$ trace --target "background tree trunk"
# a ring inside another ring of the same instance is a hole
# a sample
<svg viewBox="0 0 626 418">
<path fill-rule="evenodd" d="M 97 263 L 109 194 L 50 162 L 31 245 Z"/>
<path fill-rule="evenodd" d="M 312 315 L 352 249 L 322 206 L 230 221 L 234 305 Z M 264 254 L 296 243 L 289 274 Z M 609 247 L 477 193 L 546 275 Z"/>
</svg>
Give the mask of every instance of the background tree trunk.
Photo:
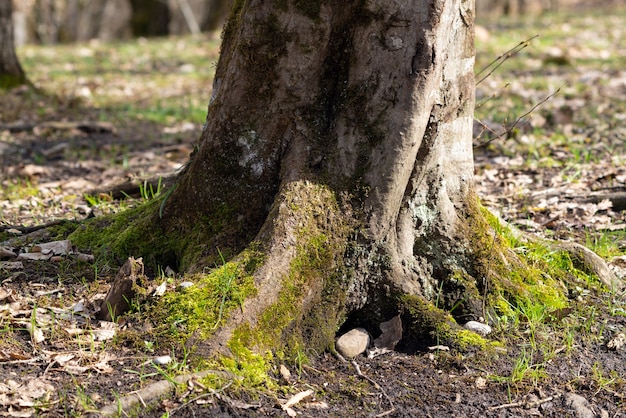
<svg viewBox="0 0 626 418">
<path fill-rule="evenodd" d="M 202 30 L 207 31 L 213 31 L 221 28 L 233 2 L 232 0 L 208 0 L 206 3 L 206 9 L 202 23 Z"/>
<path fill-rule="evenodd" d="M 167 3 L 155 0 L 130 0 L 132 11 L 131 23 L 132 31 L 134 36 L 163 36 L 168 34 L 168 26 L 171 14 Z"/>
<path fill-rule="evenodd" d="M 210 341 L 217 348 L 244 327 L 258 327 L 267 320 L 281 342 L 294 341 L 317 348 L 327 347 L 340 323 L 387 319 L 398 314 L 397 294 L 409 294 L 432 299 L 455 271 L 469 269 L 466 228 L 473 177 L 472 130 L 474 95 L 473 0 L 310 2 L 288 1 L 276 3 L 256 0 L 236 3 L 227 22 L 206 123 L 198 149 L 171 197 L 166 202 L 163 221 L 175 229 L 201 225 L 207 231 L 204 250 L 209 257 L 218 249 L 234 255 L 255 242 L 265 254 L 265 262 L 254 275 L 258 292 Z M 296 301 L 283 324 L 278 318 L 278 307 L 289 288 Z M 468 315 L 478 315 L 477 309 L 457 309 Z M 248 345 L 264 346 L 260 340 L 246 340 Z"/>
<path fill-rule="evenodd" d="M 0 88 L 9 88 L 28 83 L 25 75 L 16 55 L 15 50 L 12 15 L 12 5 L 11 0 L 0 0 Z"/>
</svg>

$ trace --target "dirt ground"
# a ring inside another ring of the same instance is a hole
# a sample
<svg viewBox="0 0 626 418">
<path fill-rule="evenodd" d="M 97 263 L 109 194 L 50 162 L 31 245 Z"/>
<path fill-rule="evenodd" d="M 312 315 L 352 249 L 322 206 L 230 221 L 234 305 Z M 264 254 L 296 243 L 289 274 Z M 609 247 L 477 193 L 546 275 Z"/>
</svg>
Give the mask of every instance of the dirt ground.
<svg viewBox="0 0 626 418">
<path fill-rule="evenodd" d="M 193 370 L 183 347 L 163 346 L 143 338 L 146 325 L 138 314 L 124 318 L 116 325 L 93 319 L 93 308 L 106 292 L 119 266 L 94 267 L 87 247 L 38 260 L 17 258 L 34 243 L 62 239 L 62 228 L 85 218 L 115 211 L 151 197 L 144 180 L 173 175 L 185 162 L 201 129 L 201 122 L 177 120 L 168 124 L 142 119 L 116 119 L 104 108 L 68 93 L 53 97 L 18 89 L 3 95 L 0 104 L 0 181 L 3 189 L 0 204 L 0 246 L 14 253 L 0 255 L 0 414 L 4 416 L 98 416 L 101 409 L 112 404 L 113 415 L 150 417 L 173 416 L 289 416 L 289 411 L 303 417 L 376 416 L 405 417 L 626 417 L 626 295 L 593 289 L 571 289 L 571 307 L 537 322 L 522 320 L 512 328 L 495 327 L 488 339 L 503 344 L 481 353 L 453 353 L 428 340 L 418 352 L 402 348 L 371 359 L 361 355 L 349 363 L 329 353 L 306 353 L 309 363 L 285 363 L 291 378 L 274 366 L 271 391 L 265 386 L 243 392 L 235 378 L 219 375 L 220 389 L 207 390 L 196 378 L 159 398 L 121 413 L 114 406 L 125 396 Z M 519 227 L 549 238 L 569 239 L 586 244 L 606 241 L 620 252 L 611 255 L 626 254 L 626 211 L 620 207 L 620 193 L 626 192 L 626 138 L 624 129 L 626 74 L 620 64 L 626 55 L 623 14 L 608 22 L 581 22 L 594 30 L 595 38 L 581 30 L 571 41 L 568 58 L 579 64 L 549 67 L 544 79 L 557 86 L 569 81 L 571 88 L 544 105 L 535 118 L 487 147 L 476 147 L 476 184 L 485 204 Z M 524 83 L 537 73 L 537 68 L 515 70 L 514 90 L 533 104 L 545 96 L 545 85 L 534 91 Z M 619 65 L 611 67 L 595 48 L 585 49 L 582 39 L 618 39 L 608 53 Z M 525 57 L 530 62 L 559 58 L 558 51 L 550 50 Z M 503 81 L 494 77 L 478 93 L 479 100 Z M 293 396 L 308 390 L 313 392 L 289 408 L 281 407 Z M 123 189 L 130 199 L 114 199 L 109 192 L 129 183 L 134 185 Z M 79 90 L 87 86 L 96 91 L 97 79 L 77 82 Z M 60 219 L 70 222 L 39 230 L 36 226 Z M 495 106 L 517 106 L 517 95 Z M 492 127 L 501 122 L 485 115 L 480 120 Z M 211 94 L 205 83 L 203 89 L 205 104 Z M 617 259 L 613 265 L 617 274 L 624 275 Z M 161 356 L 170 356 L 170 362 L 155 363 Z"/>
<path fill-rule="evenodd" d="M 232 385 L 217 393 L 208 393 L 196 385 L 191 391 L 184 386 L 134 413 L 140 416 L 162 416 L 168 410 L 170 416 L 287 416 L 281 406 L 292 394 L 311 389 L 314 393 L 292 408 L 302 417 L 367 416 L 415 417 L 533 417 L 626 417 L 626 351 L 625 347 L 609 348 L 608 343 L 626 330 L 626 303 L 623 295 L 591 294 L 584 295 L 584 304 L 595 304 L 592 318 L 582 318 L 591 311 L 581 309 L 572 321 L 590 321 L 588 328 L 580 327 L 570 343 L 557 333 L 563 328 L 553 323 L 541 330 L 531 330 L 524 324 L 519 325 L 519 335 L 508 342 L 505 349 L 477 355 L 434 350 L 407 353 L 393 352 L 371 359 L 362 356 L 356 359 L 362 373 L 371 380 L 361 377 L 352 363 L 345 363 L 329 353 L 310 356 L 310 363 L 299 370 L 289 364 L 294 381 L 286 383 L 277 370 L 274 377 L 280 390 L 244 392 Z M 101 330 L 99 323 L 75 305 L 82 301 L 87 304 L 103 295 L 115 271 L 94 272 L 92 265 L 70 257 L 57 262 L 24 260 L 20 270 L 0 269 L 2 318 L 5 328 L 0 346 L 0 398 L 4 416 L 82 416 L 165 377 L 150 361 L 159 355 L 184 356 L 182 347 L 168 347 L 152 352 L 144 347 L 141 351 L 124 333 L 141 328 L 141 324 L 130 321 L 118 328 L 119 337 L 74 338 L 89 329 Z M 90 133 L 74 132 L 72 147 L 87 147 L 93 141 L 115 147 L 121 142 L 128 150 L 129 160 L 146 173 L 171 170 L 173 164 L 170 156 L 156 145 L 145 151 L 133 139 L 132 132 Z M 124 177 L 118 172 L 99 169 L 96 163 L 82 169 L 62 158 L 50 162 L 38 176 L 39 186 L 67 182 L 80 171 L 76 194 L 84 187 L 80 181 L 95 184 L 114 184 Z M 20 152 L 4 153 L 5 167 L 26 168 L 24 163 L 49 145 L 22 132 Z M 97 210 L 76 196 L 77 200 L 63 201 L 53 209 L 60 213 L 71 211 L 81 218 Z M 39 343 L 27 327 L 34 316 L 43 329 L 52 322 Z M 21 224 L 32 224 L 31 220 L 45 220 L 34 206 L 34 214 L 27 214 Z M 24 235 L 38 241 L 47 241 L 44 229 Z M 537 331 L 535 347 L 531 347 L 527 335 Z M 171 373 L 188 371 L 188 365 L 180 364 Z M 506 337 L 496 332 L 489 338 L 497 341 Z M 13 244 L 11 248 L 19 252 L 21 244 Z M 46 206 L 47 202 L 38 198 L 38 204 Z M 523 369 L 513 378 L 517 366 Z M 526 357 L 526 365 L 518 365 Z M 153 128 L 148 124 L 141 131 Z"/>
</svg>

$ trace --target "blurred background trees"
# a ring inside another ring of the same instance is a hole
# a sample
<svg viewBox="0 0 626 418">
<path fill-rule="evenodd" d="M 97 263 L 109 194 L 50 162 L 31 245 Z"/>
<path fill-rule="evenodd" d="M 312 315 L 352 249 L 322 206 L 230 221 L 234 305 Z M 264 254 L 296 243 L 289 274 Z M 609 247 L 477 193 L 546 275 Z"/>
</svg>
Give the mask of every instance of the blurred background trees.
<svg viewBox="0 0 626 418">
<path fill-rule="evenodd" d="M 529 15 L 534 15 L 552 11 L 572 9 L 577 9 L 584 10 L 585 8 L 613 6 L 621 5 L 624 0 L 520 0 L 476 0 L 476 10 L 478 18 L 485 17 L 493 18 L 503 15 L 510 16 Z"/>
<path fill-rule="evenodd" d="M 219 30 L 229 11 L 232 0 L 12 0 L 16 43 L 20 45 L 32 42 L 48 44 L 54 43 L 84 41 L 95 39 L 106 40 L 123 39 L 135 36 L 152 36 L 175 35 L 205 31 Z"/>
<path fill-rule="evenodd" d="M 84 41 L 92 39 L 108 40 L 123 39 L 135 36 L 153 36 L 174 35 L 219 30 L 228 14 L 232 0 L 13 0 L 15 36 L 18 45 L 30 42 L 49 43 Z M 550 11 L 568 9 L 577 9 L 620 4 L 622 0 L 476 0 L 477 18 L 496 18 L 501 15 L 516 16 L 528 14 L 538 14 Z"/>
<path fill-rule="evenodd" d="M 0 0 L 0 89 L 10 88 L 21 85 L 26 83 L 26 78 L 24 73 L 15 53 L 15 49 L 14 36 L 12 22 L 12 4 L 10 0 Z"/>
</svg>

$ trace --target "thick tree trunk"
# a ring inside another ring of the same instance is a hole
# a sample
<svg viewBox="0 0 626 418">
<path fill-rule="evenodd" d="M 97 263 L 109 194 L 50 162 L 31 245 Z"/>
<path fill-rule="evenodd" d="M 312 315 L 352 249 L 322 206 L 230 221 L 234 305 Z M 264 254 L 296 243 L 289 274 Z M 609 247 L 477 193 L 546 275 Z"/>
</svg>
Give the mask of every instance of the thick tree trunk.
<svg viewBox="0 0 626 418">
<path fill-rule="evenodd" d="M 27 83 L 25 75 L 15 53 L 14 39 L 12 17 L 12 5 L 11 0 L 0 0 L 0 89 L 5 88 L 10 88 Z"/>
<path fill-rule="evenodd" d="M 237 1 L 224 30 L 221 56 L 216 72 L 213 95 L 198 150 L 164 207 L 162 223 L 179 228 L 201 224 L 207 233 L 204 252 L 209 255 L 218 248 L 235 255 L 253 242 L 265 252 L 264 264 L 255 273 L 257 296 L 246 301 L 241 312 L 233 315 L 209 342 L 217 347 L 241 335 L 241 328 L 261 329 L 263 321 L 271 323 L 281 342 L 293 341 L 318 348 L 329 345 L 340 323 L 388 319 L 399 312 L 397 294 L 409 294 L 433 300 L 455 271 L 468 271 L 467 224 L 473 177 L 472 128 L 474 98 L 473 0 L 302 2 L 295 2 Z M 288 289 L 297 302 L 283 323 L 276 311 Z M 246 343 L 262 347 L 269 343 L 247 338 Z M 478 314 L 477 309 L 464 310 L 465 314 Z"/>
</svg>

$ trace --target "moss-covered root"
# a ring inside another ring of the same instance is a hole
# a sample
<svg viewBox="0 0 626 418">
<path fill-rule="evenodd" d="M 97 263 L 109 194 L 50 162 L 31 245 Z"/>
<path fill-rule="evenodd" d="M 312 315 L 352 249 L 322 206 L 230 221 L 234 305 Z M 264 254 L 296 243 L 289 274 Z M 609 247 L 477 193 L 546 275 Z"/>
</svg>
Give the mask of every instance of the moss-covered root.
<svg viewBox="0 0 626 418">
<path fill-rule="evenodd" d="M 450 314 L 438 308 L 428 301 L 418 296 L 403 295 L 400 299 L 402 321 L 405 328 L 404 333 L 406 337 L 404 343 L 408 349 L 420 349 L 430 345 L 444 345 L 456 350 L 465 352 L 485 349 L 488 343 L 484 338 L 472 331 L 467 330 L 459 326 L 454 320 Z"/>
<path fill-rule="evenodd" d="M 604 259 L 603 259 L 590 249 L 580 244 L 572 242 L 549 242 L 524 232 L 516 228 L 499 217 L 495 217 L 501 227 L 509 231 L 515 239 L 524 242 L 530 242 L 548 247 L 558 251 L 563 251 L 569 254 L 575 268 L 589 275 L 594 275 L 609 289 L 619 292 L 626 288 L 626 283 L 618 278 L 608 266 Z"/>
<path fill-rule="evenodd" d="M 594 252 L 588 248 L 580 244 L 571 242 L 560 242 L 551 245 L 557 249 L 567 252 L 572 260 L 576 268 L 588 274 L 596 275 L 605 286 L 614 291 L 622 291 L 626 287 L 624 282 L 619 279 L 608 266 L 604 260 Z"/>
</svg>

